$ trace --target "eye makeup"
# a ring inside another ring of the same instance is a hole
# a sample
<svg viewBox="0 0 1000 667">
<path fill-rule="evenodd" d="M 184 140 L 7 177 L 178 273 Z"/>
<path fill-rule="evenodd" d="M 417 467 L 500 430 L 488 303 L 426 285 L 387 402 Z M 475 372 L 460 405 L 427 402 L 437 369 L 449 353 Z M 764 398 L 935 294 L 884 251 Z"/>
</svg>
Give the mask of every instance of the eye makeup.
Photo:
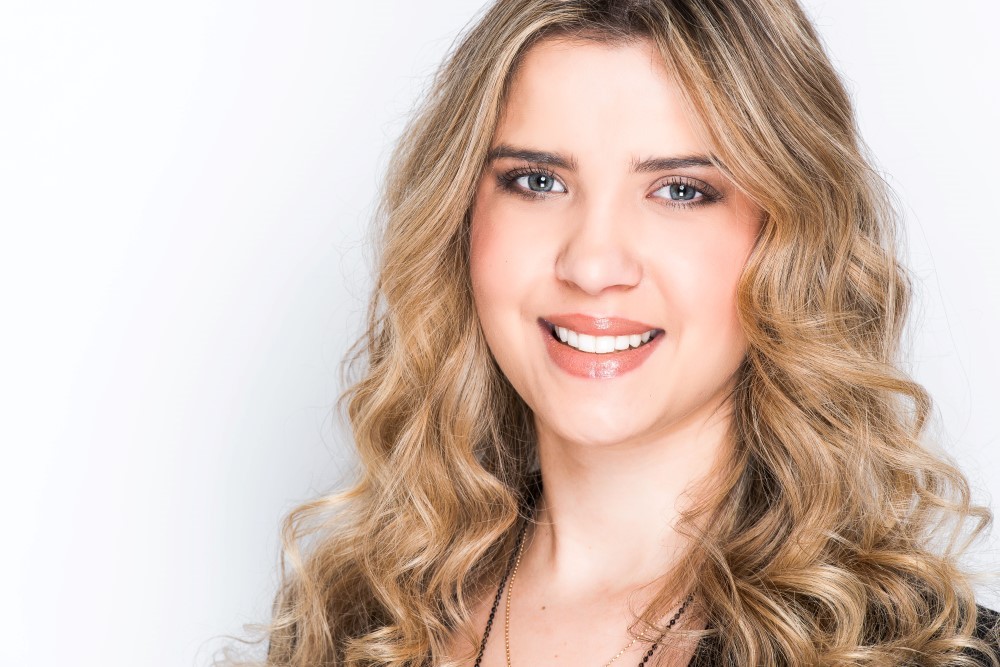
<svg viewBox="0 0 1000 667">
<path fill-rule="evenodd" d="M 514 168 L 496 175 L 497 183 L 501 190 L 528 200 L 544 199 L 553 195 L 564 194 L 568 189 L 553 171 L 544 165 L 527 165 Z M 658 183 L 653 193 L 666 189 L 672 194 L 693 191 L 695 196 L 688 199 L 672 199 L 668 197 L 657 197 L 649 196 L 662 201 L 663 205 L 683 209 L 688 209 L 721 201 L 725 197 L 720 191 L 704 181 L 690 177 L 677 175 L 666 177 Z M 533 189 L 531 185 L 533 178 L 536 184 L 549 184 L 549 189 Z M 553 190 L 557 186 L 562 189 Z"/>
<path fill-rule="evenodd" d="M 718 190 L 704 181 L 685 176 L 670 176 L 660 182 L 655 192 L 666 189 L 669 191 L 692 190 L 699 196 L 693 199 L 677 200 L 662 198 L 665 205 L 678 208 L 687 208 L 716 203 L 724 198 L 723 194 Z"/>
<path fill-rule="evenodd" d="M 565 187 L 552 171 L 542 166 L 533 166 L 531 167 L 520 167 L 498 174 L 497 181 L 500 188 L 504 191 L 531 200 L 542 198 L 551 193 L 551 190 L 534 190 L 523 187 L 517 182 L 521 179 L 527 177 L 529 184 L 532 177 L 542 177 L 553 183 L 559 183 L 563 188 L 562 192 L 558 191 L 554 194 L 560 194 L 565 191 Z"/>
</svg>

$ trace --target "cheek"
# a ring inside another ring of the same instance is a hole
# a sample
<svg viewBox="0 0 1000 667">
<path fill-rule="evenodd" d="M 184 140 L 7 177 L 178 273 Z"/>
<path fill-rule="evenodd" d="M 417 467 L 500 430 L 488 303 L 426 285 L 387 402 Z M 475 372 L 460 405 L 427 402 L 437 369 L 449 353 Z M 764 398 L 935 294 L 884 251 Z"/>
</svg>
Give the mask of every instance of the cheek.
<svg viewBox="0 0 1000 667">
<path fill-rule="evenodd" d="M 480 212 L 474 211 L 471 217 L 470 244 L 470 276 L 476 309 L 485 326 L 489 321 L 497 303 L 503 296 L 503 281 L 498 278 L 509 266 L 509 253 L 504 244 L 504 239 L 498 236 L 494 222 Z"/>
<path fill-rule="evenodd" d="M 745 265 L 746 257 L 746 250 L 741 244 L 720 244 L 707 249 L 698 269 L 698 280 L 702 297 L 703 311 L 707 319 L 720 325 L 733 323 L 737 318 L 736 302 L 737 283 Z"/>
<path fill-rule="evenodd" d="M 737 306 L 737 286 L 757 236 L 757 225 L 740 222 L 725 225 L 722 232 L 691 239 L 671 255 L 669 275 L 664 282 L 679 310 L 676 314 L 680 325 L 687 337 L 695 339 L 687 342 L 707 347 L 711 345 L 728 347 L 734 350 L 742 350 L 745 346 L 745 340 L 739 320 Z"/>
<path fill-rule="evenodd" d="M 538 276 L 532 272 L 533 268 L 537 271 L 538 260 L 531 254 L 537 250 L 534 245 L 525 241 L 524 235 L 500 212 L 486 202 L 475 205 L 471 216 L 470 245 L 470 276 L 476 308 L 483 326 L 492 345 L 496 337 L 491 335 L 499 326 L 517 316 L 517 306 L 525 294 L 530 292 L 531 284 L 538 285 Z"/>
<path fill-rule="evenodd" d="M 493 289 L 490 277 L 496 274 L 496 267 L 500 253 L 493 232 L 491 219 L 485 213 L 481 192 L 477 194 L 470 215 L 470 259 L 469 270 L 475 305 L 478 311 L 486 298 Z"/>
</svg>

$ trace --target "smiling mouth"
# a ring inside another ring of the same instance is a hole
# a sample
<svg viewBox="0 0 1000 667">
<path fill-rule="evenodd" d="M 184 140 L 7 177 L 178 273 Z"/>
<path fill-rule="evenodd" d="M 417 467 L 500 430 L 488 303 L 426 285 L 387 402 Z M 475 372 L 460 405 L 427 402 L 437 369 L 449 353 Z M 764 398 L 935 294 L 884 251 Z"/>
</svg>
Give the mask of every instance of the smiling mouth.
<svg viewBox="0 0 1000 667">
<path fill-rule="evenodd" d="M 598 354 L 606 354 L 639 348 L 656 339 L 663 331 L 658 329 L 651 329 L 639 334 L 612 336 L 601 336 L 584 334 L 546 322 L 550 332 L 554 339 L 566 346 L 582 352 Z"/>
</svg>

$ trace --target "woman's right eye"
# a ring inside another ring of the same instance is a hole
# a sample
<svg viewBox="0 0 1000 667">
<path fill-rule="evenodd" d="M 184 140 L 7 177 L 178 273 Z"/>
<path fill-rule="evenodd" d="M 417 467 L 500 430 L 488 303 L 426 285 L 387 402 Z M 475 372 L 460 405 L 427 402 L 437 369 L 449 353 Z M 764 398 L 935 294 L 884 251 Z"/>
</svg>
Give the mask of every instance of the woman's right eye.
<svg viewBox="0 0 1000 667">
<path fill-rule="evenodd" d="M 517 169 L 500 176 L 500 185 L 505 189 L 529 197 L 535 197 L 542 196 L 548 193 L 561 193 L 566 192 L 566 188 L 552 173 L 531 169 Z"/>
<path fill-rule="evenodd" d="M 527 189 L 537 192 L 563 192 L 566 190 L 558 180 L 546 174 L 539 173 L 532 174 L 518 177 L 515 182 Z"/>
</svg>

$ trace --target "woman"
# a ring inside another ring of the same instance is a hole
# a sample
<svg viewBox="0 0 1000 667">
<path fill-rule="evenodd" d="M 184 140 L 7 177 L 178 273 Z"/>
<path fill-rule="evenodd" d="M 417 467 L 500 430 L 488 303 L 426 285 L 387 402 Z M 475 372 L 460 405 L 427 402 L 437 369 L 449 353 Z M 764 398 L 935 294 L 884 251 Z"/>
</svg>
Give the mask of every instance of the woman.
<svg viewBox="0 0 1000 667">
<path fill-rule="evenodd" d="M 381 263 L 361 355 L 365 372 L 345 396 L 362 468 L 354 488 L 297 509 L 286 524 L 287 572 L 271 625 L 268 665 L 792 665 L 997 664 L 995 614 L 976 606 L 969 580 L 957 563 L 964 526 L 979 534 L 991 520 L 987 509 L 971 504 L 964 475 L 919 443 L 930 400 L 895 364 L 910 291 L 892 239 L 894 219 L 883 184 L 862 155 L 848 96 L 795 0 L 501 0 L 464 36 L 392 159 L 382 212 Z"/>
</svg>

